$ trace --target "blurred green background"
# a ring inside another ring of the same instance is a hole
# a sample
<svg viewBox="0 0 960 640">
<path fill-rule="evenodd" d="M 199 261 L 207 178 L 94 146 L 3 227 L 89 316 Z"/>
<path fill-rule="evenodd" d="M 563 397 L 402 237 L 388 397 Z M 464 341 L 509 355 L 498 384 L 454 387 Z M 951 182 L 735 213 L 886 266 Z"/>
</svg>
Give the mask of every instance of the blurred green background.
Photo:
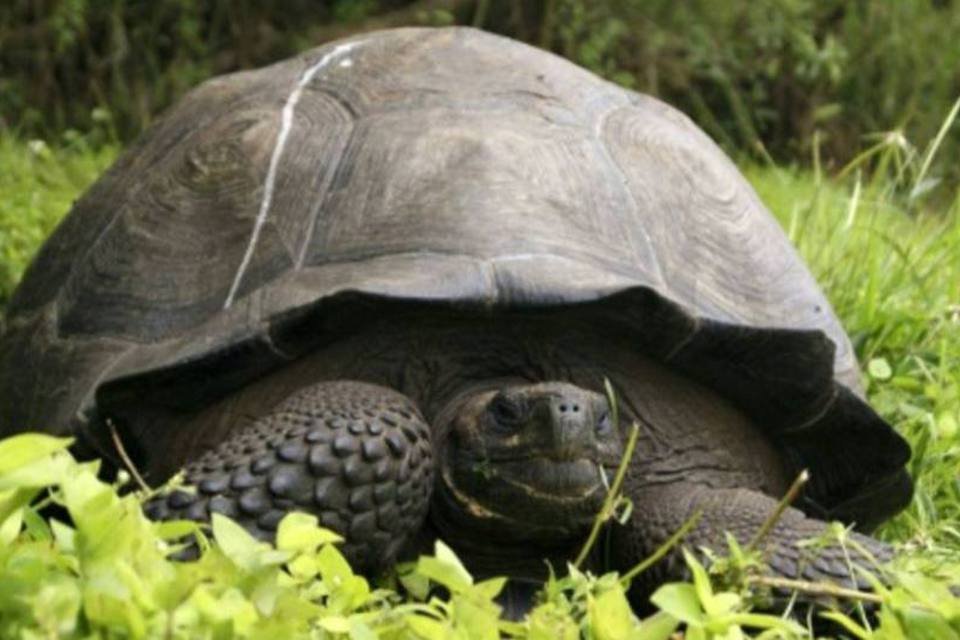
<svg viewBox="0 0 960 640">
<path fill-rule="evenodd" d="M 932 139 L 960 89 L 960 3 L 949 0 L 757 0 L 734 2 L 711 0 L 283 0 L 4 0 L 0 5 L 0 125 L 23 137 L 51 137 L 73 128 L 127 141 L 188 88 L 211 75 L 262 65 L 349 33 L 400 25 L 471 24 L 555 51 L 621 84 L 659 96 L 689 114 L 723 146 L 762 159 L 811 162 L 815 148 L 826 167 L 842 167 L 863 148 L 865 136 L 901 130 L 908 141 Z M 960 144 L 954 135 L 940 151 L 946 173 L 960 176 Z"/>
</svg>

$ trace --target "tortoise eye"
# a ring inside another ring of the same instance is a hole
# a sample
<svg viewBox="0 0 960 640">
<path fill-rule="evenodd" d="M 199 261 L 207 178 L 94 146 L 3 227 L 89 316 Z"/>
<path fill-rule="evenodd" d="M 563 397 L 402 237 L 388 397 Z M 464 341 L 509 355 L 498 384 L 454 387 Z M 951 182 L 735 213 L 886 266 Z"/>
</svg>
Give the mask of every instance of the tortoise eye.
<svg viewBox="0 0 960 640">
<path fill-rule="evenodd" d="M 505 428 L 512 429 L 516 427 L 523 419 L 523 410 L 516 402 L 502 395 L 497 395 L 491 402 L 490 407 L 490 411 L 497 425 Z"/>
<path fill-rule="evenodd" d="M 612 430 L 612 423 L 609 412 L 604 412 L 597 424 L 596 429 L 596 434 L 603 436 L 608 435 Z"/>
</svg>

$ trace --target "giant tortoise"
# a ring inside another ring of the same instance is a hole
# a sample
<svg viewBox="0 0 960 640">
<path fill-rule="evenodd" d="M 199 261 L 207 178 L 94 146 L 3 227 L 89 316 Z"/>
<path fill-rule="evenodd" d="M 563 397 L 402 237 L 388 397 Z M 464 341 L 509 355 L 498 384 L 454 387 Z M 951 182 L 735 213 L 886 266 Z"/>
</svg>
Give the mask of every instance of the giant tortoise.
<svg viewBox="0 0 960 640">
<path fill-rule="evenodd" d="M 770 566 L 779 575 L 848 580 L 849 566 L 836 546 L 804 559 L 798 540 L 817 535 L 834 519 L 868 532 L 910 501 L 909 447 L 865 402 L 849 340 L 820 290 L 774 220 L 725 154 L 682 114 L 656 99 L 620 88 L 554 55 L 479 30 L 397 29 L 340 40 L 266 68 L 215 78 L 197 87 L 146 132 L 80 200 L 38 254 L 12 299 L 0 351 L 0 428 L 4 434 L 35 428 L 76 436 L 78 453 L 118 460 L 111 424 L 143 476 L 158 485 L 184 466 L 197 493 L 175 492 L 148 505 L 154 517 L 208 518 L 211 511 L 227 513 L 266 539 L 286 512 L 303 509 L 345 536 L 347 554 L 371 572 L 441 536 L 480 574 L 540 575 L 544 558 L 559 561 L 578 548 L 604 494 L 604 474 L 620 460 L 626 424 L 642 426 L 624 488 L 634 507 L 628 523 L 613 526 L 608 563 L 624 570 L 656 548 L 697 510 L 703 514 L 687 540 L 691 546 L 723 549 L 725 530 L 746 541 L 754 535 L 798 472 L 807 468 L 813 479 L 765 540 Z M 617 391 L 623 420 L 614 428 L 603 380 Z M 888 548 L 865 535 L 851 534 L 882 557 Z"/>
</svg>

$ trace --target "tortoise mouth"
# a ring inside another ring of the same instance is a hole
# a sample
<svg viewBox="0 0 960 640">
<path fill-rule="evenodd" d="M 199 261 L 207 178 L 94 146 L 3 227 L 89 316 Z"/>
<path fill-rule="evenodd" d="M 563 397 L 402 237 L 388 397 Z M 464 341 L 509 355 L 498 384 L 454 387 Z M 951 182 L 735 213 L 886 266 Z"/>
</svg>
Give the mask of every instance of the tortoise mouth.
<svg viewBox="0 0 960 640">
<path fill-rule="evenodd" d="M 571 460 L 558 460 L 545 457 L 531 457 L 529 458 L 488 462 L 493 478 L 529 493 L 530 497 L 556 501 L 574 501 L 588 499 L 597 493 L 604 494 L 605 488 L 603 466 L 590 458 L 579 458 Z"/>
<path fill-rule="evenodd" d="M 602 505 L 607 491 L 604 479 L 604 466 L 597 460 L 585 457 L 562 460 L 539 455 L 507 460 L 497 460 L 462 457 L 443 471 L 445 491 L 441 494 L 452 499 L 449 505 L 468 526 L 489 530 L 493 535 L 512 540 L 530 539 L 545 543 L 572 539 L 582 534 L 594 520 Z M 511 523 L 507 527 L 493 524 L 504 521 Z"/>
</svg>

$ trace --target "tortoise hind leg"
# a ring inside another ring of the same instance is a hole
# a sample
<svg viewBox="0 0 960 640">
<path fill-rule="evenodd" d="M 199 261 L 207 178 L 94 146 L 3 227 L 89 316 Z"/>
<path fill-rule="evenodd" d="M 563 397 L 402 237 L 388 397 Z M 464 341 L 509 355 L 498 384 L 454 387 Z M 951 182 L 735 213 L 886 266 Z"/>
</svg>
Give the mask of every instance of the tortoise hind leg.
<svg viewBox="0 0 960 640">
<path fill-rule="evenodd" d="M 635 508 L 631 521 L 613 531 L 617 568 L 625 571 L 659 547 L 698 509 L 701 513 L 698 522 L 682 544 L 692 549 L 708 548 L 719 553 L 727 553 L 725 532 L 729 532 L 744 546 L 751 541 L 777 506 L 777 501 L 758 491 L 747 489 L 723 489 L 678 482 L 669 485 L 645 489 L 633 496 Z M 869 589 L 870 585 L 852 564 L 873 572 L 874 562 L 884 563 L 892 558 L 892 550 L 887 544 L 858 533 L 849 533 L 852 543 L 843 548 L 836 543 L 821 547 L 803 544 L 808 540 L 823 536 L 828 523 L 807 517 L 797 509 L 787 508 L 761 544 L 769 568 L 773 576 L 812 582 L 824 581 L 848 588 Z M 641 583 L 636 585 L 634 595 L 649 595 L 657 584 L 665 579 L 679 579 L 686 575 L 682 560 L 675 552 L 649 575 L 640 577 Z M 859 548 L 872 555 L 872 560 L 862 555 Z"/>
<path fill-rule="evenodd" d="M 291 510 L 316 514 L 321 524 L 346 537 L 342 550 L 357 570 L 378 571 L 394 561 L 406 542 L 419 530 L 426 514 L 432 488 L 433 461 L 429 428 L 412 401 L 392 389 L 360 382 L 341 381 L 321 383 L 302 389 L 275 406 L 272 411 L 186 466 L 186 481 L 197 488 L 196 495 L 180 491 L 156 498 L 146 506 L 147 514 L 156 519 L 186 518 L 205 521 L 213 511 L 228 515 L 261 539 L 272 539 L 280 519 Z"/>
</svg>

